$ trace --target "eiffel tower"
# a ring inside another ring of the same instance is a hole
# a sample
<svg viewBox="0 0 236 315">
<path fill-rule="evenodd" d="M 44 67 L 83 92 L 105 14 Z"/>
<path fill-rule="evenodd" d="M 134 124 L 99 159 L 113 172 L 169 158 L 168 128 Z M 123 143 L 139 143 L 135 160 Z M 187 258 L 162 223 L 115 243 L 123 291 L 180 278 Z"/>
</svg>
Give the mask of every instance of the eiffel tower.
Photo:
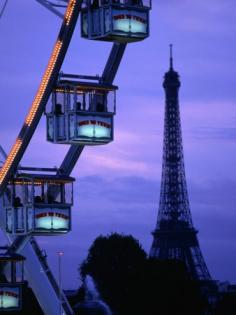
<svg viewBox="0 0 236 315">
<path fill-rule="evenodd" d="M 162 175 L 160 198 L 158 216 L 156 228 L 153 234 L 153 241 L 150 252 L 150 257 L 165 260 L 183 260 L 192 278 L 198 280 L 211 280 L 211 277 L 201 252 L 197 236 L 198 231 L 194 228 L 191 215 L 185 174 L 181 127 L 181 123 L 178 96 L 180 85 L 179 74 L 173 68 L 172 45 L 170 45 L 170 66 L 169 71 L 165 74 L 163 85 L 166 97 L 165 110 L 164 139 Z"/>
</svg>

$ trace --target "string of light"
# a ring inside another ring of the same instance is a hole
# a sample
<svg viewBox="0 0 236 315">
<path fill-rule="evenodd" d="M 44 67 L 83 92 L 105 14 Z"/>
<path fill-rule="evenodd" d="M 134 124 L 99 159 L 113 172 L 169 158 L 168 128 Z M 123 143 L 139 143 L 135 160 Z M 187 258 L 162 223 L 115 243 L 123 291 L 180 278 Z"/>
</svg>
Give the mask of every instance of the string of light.
<svg viewBox="0 0 236 315">
<path fill-rule="evenodd" d="M 46 70 L 44 74 L 39 88 L 37 92 L 34 100 L 31 106 L 28 114 L 25 120 L 26 126 L 29 127 L 34 123 L 36 116 L 48 84 L 56 64 L 57 64 L 62 46 L 64 41 L 58 39 L 55 45 L 47 66 Z M 17 138 L 5 162 L 0 171 L 0 185 L 2 184 L 7 175 L 9 170 L 13 164 L 14 160 L 19 152 L 23 142 L 24 136 L 23 134 L 22 139 Z M 71 21 L 77 0 L 70 0 L 68 4 L 67 9 L 64 16 L 64 21 L 67 27 L 69 26 Z"/>
</svg>

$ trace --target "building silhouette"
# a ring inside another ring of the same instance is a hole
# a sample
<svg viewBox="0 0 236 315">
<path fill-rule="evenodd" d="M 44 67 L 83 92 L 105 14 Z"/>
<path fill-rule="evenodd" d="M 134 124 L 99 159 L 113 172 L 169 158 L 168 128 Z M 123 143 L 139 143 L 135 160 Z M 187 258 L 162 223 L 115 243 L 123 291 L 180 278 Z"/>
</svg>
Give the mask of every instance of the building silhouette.
<svg viewBox="0 0 236 315">
<path fill-rule="evenodd" d="M 163 86 L 165 91 L 166 100 L 165 107 L 164 140 L 162 170 L 162 175 L 159 208 L 156 228 L 153 234 L 153 241 L 150 252 L 150 257 L 165 260 L 173 259 L 180 260 L 184 262 L 193 279 L 200 280 L 212 280 L 201 252 L 197 236 L 197 231 L 193 225 L 190 209 L 185 173 L 183 149 L 181 128 L 181 124 L 178 95 L 180 85 L 179 74 L 173 68 L 172 45 L 170 47 L 170 66 L 169 71 L 165 74 Z"/>
</svg>

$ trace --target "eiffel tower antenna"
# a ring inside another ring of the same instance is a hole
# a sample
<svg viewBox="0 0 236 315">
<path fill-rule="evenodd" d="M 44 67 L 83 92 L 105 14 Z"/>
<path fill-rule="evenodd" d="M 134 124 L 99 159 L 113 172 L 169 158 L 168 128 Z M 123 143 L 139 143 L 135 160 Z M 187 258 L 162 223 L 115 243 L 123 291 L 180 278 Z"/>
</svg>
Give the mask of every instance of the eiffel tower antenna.
<svg viewBox="0 0 236 315">
<path fill-rule="evenodd" d="M 170 44 L 170 70 L 173 70 L 173 46 L 174 45 Z"/>
</svg>

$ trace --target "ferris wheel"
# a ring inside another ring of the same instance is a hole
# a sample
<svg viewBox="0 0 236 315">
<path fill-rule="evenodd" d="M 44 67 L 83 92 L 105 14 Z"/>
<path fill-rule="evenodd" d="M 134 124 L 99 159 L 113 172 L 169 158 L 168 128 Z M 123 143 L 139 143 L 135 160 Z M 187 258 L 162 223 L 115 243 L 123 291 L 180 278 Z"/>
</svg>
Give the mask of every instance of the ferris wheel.
<svg viewBox="0 0 236 315">
<path fill-rule="evenodd" d="M 112 141 L 114 132 L 113 123 L 116 111 L 116 94 L 118 87 L 112 84 L 114 80 L 128 43 L 141 41 L 149 36 L 149 12 L 151 8 L 151 0 L 53 0 L 35 0 L 63 20 L 45 72 L 34 99 L 15 142 L 8 156 L 0 146 L 1 161 L 0 168 L 0 225 L 2 230 L 8 238 L 10 247 L 3 255 L 4 269 L 8 262 L 14 261 L 14 255 L 23 255 L 17 258 L 19 262 L 24 261 L 24 267 L 27 279 L 45 315 L 58 315 L 58 309 L 55 305 L 60 305 L 60 314 L 73 315 L 74 313 L 65 295 L 51 272 L 46 260 L 45 255 L 40 249 L 34 237 L 39 236 L 63 235 L 71 231 L 71 213 L 73 202 L 73 183 L 75 179 L 70 176 L 77 161 L 86 145 L 104 145 Z M 66 73 L 60 71 L 69 45 L 80 14 L 81 37 L 90 40 L 114 42 L 110 54 L 102 74 L 94 76 Z M 46 140 L 53 144 L 66 144 L 70 146 L 60 166 L 52 168 L 36 167 L 24 167 L 19 164 L 33 136 L 39 122 L 44 113 L 46 117 Z M 0 311 L 20 310 L 22 305 L 21 288 L 22 283 L 14 276 L 15 268 L 13 268 L 10 281 L 0 282 Z"/>
</svg>

